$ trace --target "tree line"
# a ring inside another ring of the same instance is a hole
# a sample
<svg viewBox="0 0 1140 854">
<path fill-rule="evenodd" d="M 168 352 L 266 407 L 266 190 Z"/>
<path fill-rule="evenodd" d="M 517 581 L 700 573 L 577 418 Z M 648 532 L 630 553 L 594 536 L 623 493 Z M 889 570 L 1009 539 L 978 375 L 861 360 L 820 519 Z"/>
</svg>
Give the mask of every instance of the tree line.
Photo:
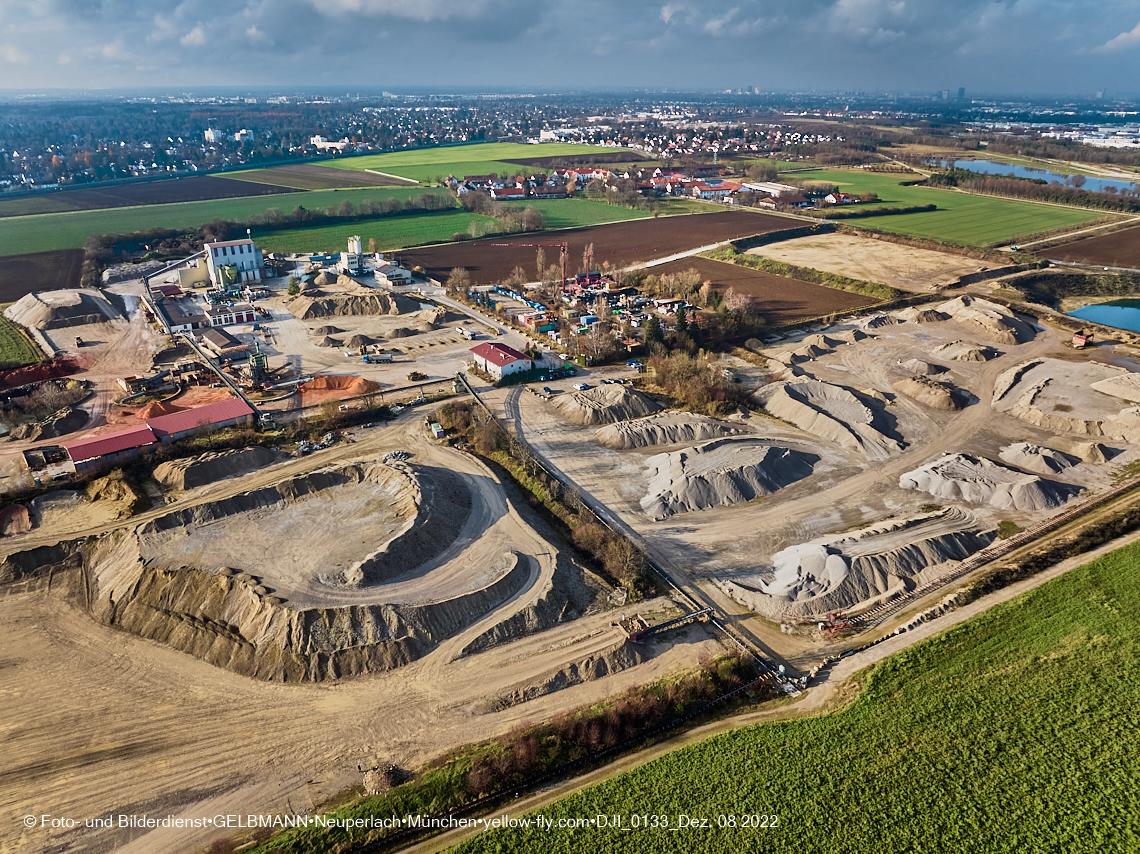
<svg viewBox="0 0 1140 854">
<path fill-rule="evenodd" d="M 933 174 L 924 183 L 929 186 L 944 187 L 955 187 L 972 192 L 1046 202 L 1126 213 L 1140 213 L 1140 184 L 1133 185 L 1132 189 L 1118 189 L 1114 187 L 1102 191 L 1082 190 L 1083 176 L 1072 176 L 1071 185 L 1067 186 L 1056 181 L 1048 183 L 1038 179 L 991 175 L 984 175 L 967 170 L 952 170 L 947 172 Z"/>
</svg>

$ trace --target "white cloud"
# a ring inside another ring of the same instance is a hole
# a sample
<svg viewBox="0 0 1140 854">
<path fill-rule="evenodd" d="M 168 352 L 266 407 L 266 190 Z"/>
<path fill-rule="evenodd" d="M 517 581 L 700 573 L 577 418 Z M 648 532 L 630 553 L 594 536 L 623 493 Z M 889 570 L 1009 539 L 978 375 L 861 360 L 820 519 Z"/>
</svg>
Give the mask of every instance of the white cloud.
<svg viewBox="0 0 1140 854">
<path fill-rule="evenodd" d="M 678 13 L 687 9 L 683 4 L 667 4 L 660 9 L 660 19 L 667 24 L 671 23 Z"/>
<path fill-rule="evenodd" d="M 71 61 L 71 56 L 65 52 L 61 52 L 59 56 L 58 61 L 60 65 L 68 65 Z"/>
<path fill-rule="evenodd" d="M 5 62 L 12 64 L 23 64 L 28 62 L 31 57 L 29 53 L 13 46 L 4 46 L 0 51 L 0 56 L 2 56 Z"/>
<path fill-rule="evenodd" d="M 129 58 L 129 54 L 124 45 L 122 39 L 116 39 L 115 41 L 107 43 L 101 48 L 100 52 L 104 58 L 115 60 L 120 60 Z"/>
<path fill-rule="evenodd" d="M 1121 33 L 1101 46 L 1095 48 L 1094 52 L 1099 53 L 1110 53 L 1129 49 L 1140 45 L 1140 22 L 1130 31 Z"/>
<path fill-rule="evenodd" d="M 196 26 L 180 39 L 181 44 L 188 46 L 202 46 L 206 44 L 206 38 L 203 27 L 200 24 Z"/>
<path fill-rule="evenodd" d="M 247 40 L 255 46 L 272 47 L 275 43 L 274 39 L 255 25 L 251 25 L 245 32 Z"/>
<path fill-rule="evenodd" d="M 425 22 L 455 19 L 471 19 L 481 17 L 489 12 L 491 4 L 488 0 L 309 0 L 320 13 L 335 15 L 361 14 L 369 16 L 390 17 Z"/>
</svg>

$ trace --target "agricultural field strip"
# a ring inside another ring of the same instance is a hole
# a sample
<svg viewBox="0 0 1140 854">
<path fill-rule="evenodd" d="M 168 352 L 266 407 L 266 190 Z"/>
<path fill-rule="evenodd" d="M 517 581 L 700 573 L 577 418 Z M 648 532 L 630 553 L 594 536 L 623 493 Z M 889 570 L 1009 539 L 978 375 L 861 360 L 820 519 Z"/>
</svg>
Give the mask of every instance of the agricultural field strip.
<svg viewBox="0 0 1140 854">
<path fill-rule="evenodd" d="M 804 174 L 806 180 L 838 184 L 844 192 L 858 193 L 875 192 L 880 196 L 880 202 L 866 205 L 868 209 L 938 204 L 938 211 L 851 220 L 852 224 L 879 230 L 978 245 L 1013 240 L 1019 236 L 1087 223 L 1102 217 L 1102 213 L 1017 200 L 963 193 L 945 189 L 901 186 L 900 181 L 919 177 L 894 174 L 841 170 L 820 170 Z"/>
<path fill-rule="evenodd" d="M 452 146 L 340 158 L 326 163 L 329 167 L 353 171 L 370 169 L 402 175 L 401 168 L 411 166 L 444 169 L 454 164 L 467 164 L 479 162 L 495 162 L 505 166 L 504 161 L 510 158 L 536 157 L 566 157 L 570 159 L 584 154 L 626 151 L 610 147 L 577 145 L 566 143 L 546 143 L 539 145 L 515 143 L 481 143 L 469 145 Z M 642 156 L 637 152 L 629 150 L 631 158 L 637 159 Z M 516 172 L 519 168 L 517 164 L 510 164 Z"/>
<path fill-rule="evenodd" d="M 244 221 L 273 209 L 290 210 L 298 206 L 314 209 L 350 202 L 356 206 L 365 199 L 397 198 L 401 200 L 428 192 L 446 192 L 412 188 L 367 188 L 348 190 L 325 190 L 291 193 L 278 196 L 257 196 L 229 199 L 131 207 L 96 211 L 61 212 L 8 218 L 0 229 L 0 257 L 12 255 L 63 249 L 81 248 L 91 234 L 128 233 L 155 228 L 194 228 L 216 219 Z"/>
</svg>

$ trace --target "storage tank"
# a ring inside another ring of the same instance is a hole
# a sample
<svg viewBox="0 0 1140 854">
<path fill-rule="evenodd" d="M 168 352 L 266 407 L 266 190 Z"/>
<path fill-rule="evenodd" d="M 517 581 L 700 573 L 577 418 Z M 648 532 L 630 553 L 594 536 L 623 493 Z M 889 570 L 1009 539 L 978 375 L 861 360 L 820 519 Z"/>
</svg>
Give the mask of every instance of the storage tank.
<svg viewBox="0 0 1140 854">
<path fill-rule="evenodd" d="M 357 255 L 361 254 L 361 236 L 352 236 L 348 238 L 348 253 Z"/>
</svg>

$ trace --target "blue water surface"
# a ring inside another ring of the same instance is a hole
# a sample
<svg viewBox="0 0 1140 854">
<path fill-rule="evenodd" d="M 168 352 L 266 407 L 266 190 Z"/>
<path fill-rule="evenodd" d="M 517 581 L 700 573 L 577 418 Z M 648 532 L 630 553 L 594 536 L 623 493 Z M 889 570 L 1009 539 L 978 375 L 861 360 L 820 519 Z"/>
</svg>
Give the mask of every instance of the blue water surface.
<svg viewBox="0 0 1140 854">
<path fill-rule="evenodd" d="M 1086 306 L 1067 313 L 1072 317 L 1097 323 L 1112 327 L 1131 331 L 1140 332 L 1140 299 L 1120 299 L 1104 303 Z"/>
<path fill-rule="evenodd" d="M 954 168 L 968 170 L 977 173 L 1008 176 L 1012 173 L 1015 177 L 1041 179 L 1050 182 L 1056 181 L 1063 184 L 1069 176 L 1047 170 L 985 160 L 957 160 L 952 162 L 948 161 L 934 161 L 945 167 L 953 166 Z M 1119 190 L 1127 190 L 1137 187 L 1135 183 L 1123 182 L 1117 179 L 1105 179 L 1086 176 L 1082 189 L 1101 192 L 1111 185 Z"/>
</svg>

